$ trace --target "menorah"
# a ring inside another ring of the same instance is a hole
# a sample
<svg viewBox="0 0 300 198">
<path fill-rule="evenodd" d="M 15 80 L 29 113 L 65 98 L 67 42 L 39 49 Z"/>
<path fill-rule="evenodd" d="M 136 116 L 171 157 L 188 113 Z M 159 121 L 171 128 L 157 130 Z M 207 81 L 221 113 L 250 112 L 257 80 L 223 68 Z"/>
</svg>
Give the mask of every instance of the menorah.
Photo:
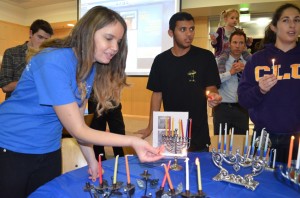
<svg viewBox="0 0 300 198">
<path fill-rule="evenodd" d="M 290 146 L 287 166 L 285 168 L 283 165 L 279 165 L 279 172 L 282 177 L 292 185 L 292 184 L 296 184 L 296 186 L 300 187 L 300 137 L 299 140 L 298 151 L 297 158 L 294 164 L 292 162 L 292 157 L 294 142 L 295 137 L 293 136 L 291 136 Z"/>
<path fill-rule="evenodd" d="M 163 134 L 161 136 L 161 144 L 163 144 L 165 148 L 165 150 L 169 152 L 171 154 L 164 154 L 173 157 L 174 157 L 174 165 L 173 163 L 170 167 L 170 169 L 175 170 L 181 170 L 182 168 L 183 167 L 178 164 L 178 157 L 183 157 L 187 155 L 187 150 L 190 146 L 190 144 L 191 138 L 190 138 L 186 136 L 181 136 L 177 133 L 177 129 L 175 129 L 174 132 L 167 134 L 169 135 Z"/>
<path fill-rule="evenodd" d="M 221 170 L 212 180 L 219 181 L 223 181 L 243 186 L 254 191 L 259 184 L 259 182 L 255 181 L 254 177 L 262 173 L 265 169 L 270 170 L 274 170 L 274 162 L 272 168 L 271 165 L 271 156 L 272 152 L 270 152 L 270 157 L 267 157 L 267 148 L 271 148 L 271 141 L 269 140 L 269 136 L 267 132 L 263 130 L 260 137 L 255 138 L 255 132 L 253 136 L 252 147 L 250 145 L 248 148 L 248 133 L 247 131 L 245 145 L 243 154 L 240 153 L 240 149 L 236 149 L 236 153 L 233 155 L 232 148 L 232 139 L 231 137 L 230 149 L 227 153 L 226 140 L 226 133 L 225 135 L 224 148 L 221 152 L 221 145 L 220 141 L 221 139 L 219 136 L 218 152 L 213 148 L 212 157 L 213 163 Z M 250 167 L 252 172 L 243 176 L 234 174 L 229 174 L 229 171 L 225 168 L 222 164 L 232 166 L 235 172 L 238 172 L 241 168 L 245 168 Z M 276 149 L 274 155 L 274 161 L 276 157 Z M 233 137 L 233 131 L 231 136 Z"/>
</svg>

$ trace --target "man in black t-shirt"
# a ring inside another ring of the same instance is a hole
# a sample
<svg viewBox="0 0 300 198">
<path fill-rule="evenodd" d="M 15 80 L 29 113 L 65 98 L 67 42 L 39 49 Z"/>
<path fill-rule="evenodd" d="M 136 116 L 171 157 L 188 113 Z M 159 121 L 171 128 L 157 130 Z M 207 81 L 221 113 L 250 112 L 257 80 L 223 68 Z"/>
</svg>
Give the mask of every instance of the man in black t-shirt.
<svg viewBox="0 0 300 198">
<path fill-rule="evenodd" d="M 153 111 L 159 111 L 163 102 L 164 111 L 185 111 L 189 112 L 189 116 L 192 120 L 192 130 L 191 145 L 188 151 L 208 151 L 208 147 L 210 143 L 209 131 L 207 119 L 207 102 L 210 107 L 214 107 L 220 103 L 222 98 L 218 93 L 217 87 L 221 82 L 219 77 L 217 65 L 213 53 L 207 50 L 190 45 L 194 38 L 195 31 L 194 18 L 188 13 L 180 12 L 173 15 L 170 20 L 168 33 L 173 39 L 174 46 L 170 49 L 158 55 L 155 59 L 152 66 L 148 80 L 147 89 L 153 91 L 151 101 L 150 117 L 148 127 L 137 132 L 144 138 L 150 135 L 153 129 Z M 211 91 L 207 97 L 206 91 Z"/>
</svg>

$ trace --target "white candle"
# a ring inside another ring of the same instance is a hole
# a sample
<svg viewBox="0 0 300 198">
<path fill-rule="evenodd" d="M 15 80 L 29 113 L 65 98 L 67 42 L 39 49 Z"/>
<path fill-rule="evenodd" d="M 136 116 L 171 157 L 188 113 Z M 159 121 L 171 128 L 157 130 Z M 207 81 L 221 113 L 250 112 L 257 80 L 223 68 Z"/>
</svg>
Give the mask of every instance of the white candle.
<svg viewBox="0 0 300 198">
<path fill-rule="evenodd" d="M 244 155 L 248 154 L 247 153 L 248 145 L 248 137 L 249 133 L 247 129 L 246 133 L 245 142 L 244 151 Z"/>
<path fill-rule="evenodd" d="M 185 161 L 186 165 L 186 191 L 189 191 L 189 166 L 188 161 L 189 163 L 189 158 L 187 157 Z"/>
<path fill-rule="evenodd" d="M 200 161 L 198 157 L 197 157 L 195 161 L 195 163 L 197 167 L 197 173 L 198 187 L 198 191 L 201 191 L 202 189 L 201 173 L 200 166 Z"/>
<path fill-rule="evenodd" d="M 225 123 L 225 127 L 224 132 L 225 130 L 224 137 L 224 148 L 223 152 L 226 153 L 226 149 L 227 135 L 227 123 Z"/>
<path fill-rule="evenodd" d="M 218 152 L 220 152 L 221 148 L 221 139 L 222 129 L 222 125 L 220 122 L 219 133 L 218 146 Z"/>
<path fill-rule="evenodd" d="M 275 59 L 273 57 L 272 62 L 272 67 L 273 73 L 275 76 L 275 68 L 274 67 Z"/>
<path fill-rule="evenodd" d="M 272 164 L 273 170 L 275 168 L 276 154 L 276 149 L 274 149 L 274 153 L 273 162 L 273 166 Z"/>
<path fill-rule="evenodd" d="M 117 184 L 116 183 L 117 179 L 116 181 L 117 176 L 118 162 L 119 155 L 117 155 L 115 161 L 114 171 L 113 180 L 113 184 Z"/>
<path fill-rule="evenodd" d="M 232 151 L 233 141 L 234 132 L 234 128 L 231 129 L 231 134 L 230 147 L 230 153 Z"/>
<path fill-rule="evenodd" d="M 296 165 L 296 169 L 299 169 L 300 163 L 300 136 L 299 138 L 298 151 Z"/>
<path fill-rule="evenodd" d="M 264 151 L 264 157 L 266 157 L 266 156 L 268 145 L 269 133 L 267 133 L 265 144 Z"/>
</svg>

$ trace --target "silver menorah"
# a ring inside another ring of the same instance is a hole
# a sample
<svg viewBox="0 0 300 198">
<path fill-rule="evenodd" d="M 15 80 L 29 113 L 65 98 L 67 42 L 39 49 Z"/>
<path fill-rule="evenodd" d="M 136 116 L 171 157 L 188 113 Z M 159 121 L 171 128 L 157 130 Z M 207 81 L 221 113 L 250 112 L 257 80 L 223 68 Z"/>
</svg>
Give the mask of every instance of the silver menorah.
<svg viewBox="0 0 300 198">
<path fill-rule="evenodd" d="M 174 165 L 173 163 L 170 167 L 170 169 L 175 170 L 181 170 L 182 168 L 183 167 L 178 164 L 178 157 L 185 157 L 187 153 L 187 149 L 191 146 L 190 145 L 191 138 L 190 138 L 186 136 L 180 136 L 177 131 L 175 128 L 174 133 L 169 133 L 169 135 L 162 134 L 161 139 L 161 144 L 163 144 L 166 150 L 167 151 L 171 154 L 167 156 L 171 156 L 174 157 Z"/>
<path fill-rule="evenodd" d="M 260 137 L 255 138 L 255 134 L 253 140 L 253 147 L 245 147 L 244 155 L 240 153 L 240 149 L 236 149 L 235 155 L 230 148 L 229 152 L 226 151 L 226 145 L 223 151 L 221 151 L 219 143 L 217 152 L 216 149 L 213 149 L 212 153 L 212 157 L 213 163 L 221 170 L 212 180 L 219 181 L 223 181 L 243 186 L 250 190 L 254 191 L 259 184 L 259 182 L 255 181 L 254 177 L 260 174 L 265 170 L 274 170 L 274 165 L 272 168 L 270 163 L 271 161 L 271 155 L 267 159 L 267 154 L 266 150 L 271 147 L 271 142 L 268 138 L 268 134 L 263 131 Z M 230 174 L 228 170 L 224 167 L 225 165 L 233 168 L 234 171 L 237 172 L 243 168 L 251 167 L 251 172 L 243 176 L 236 174 L 232 173 Z M 265 148 L 263 152 L 259 152 L 264 148 Z M 253 151 L 256 150 L 256 153 Z"/>
</svg>

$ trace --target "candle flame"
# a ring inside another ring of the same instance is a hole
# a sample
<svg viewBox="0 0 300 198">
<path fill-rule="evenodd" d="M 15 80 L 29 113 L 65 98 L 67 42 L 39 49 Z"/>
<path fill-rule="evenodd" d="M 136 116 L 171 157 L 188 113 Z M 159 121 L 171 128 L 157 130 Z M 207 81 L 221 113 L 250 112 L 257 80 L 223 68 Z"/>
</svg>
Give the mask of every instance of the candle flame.
<svg viewBox="0 0 300 198">
<path fill-rule="evenodd" d="M 206 95 L 209 95 L 210 91 L 206 91 Z"/>
</svg>

